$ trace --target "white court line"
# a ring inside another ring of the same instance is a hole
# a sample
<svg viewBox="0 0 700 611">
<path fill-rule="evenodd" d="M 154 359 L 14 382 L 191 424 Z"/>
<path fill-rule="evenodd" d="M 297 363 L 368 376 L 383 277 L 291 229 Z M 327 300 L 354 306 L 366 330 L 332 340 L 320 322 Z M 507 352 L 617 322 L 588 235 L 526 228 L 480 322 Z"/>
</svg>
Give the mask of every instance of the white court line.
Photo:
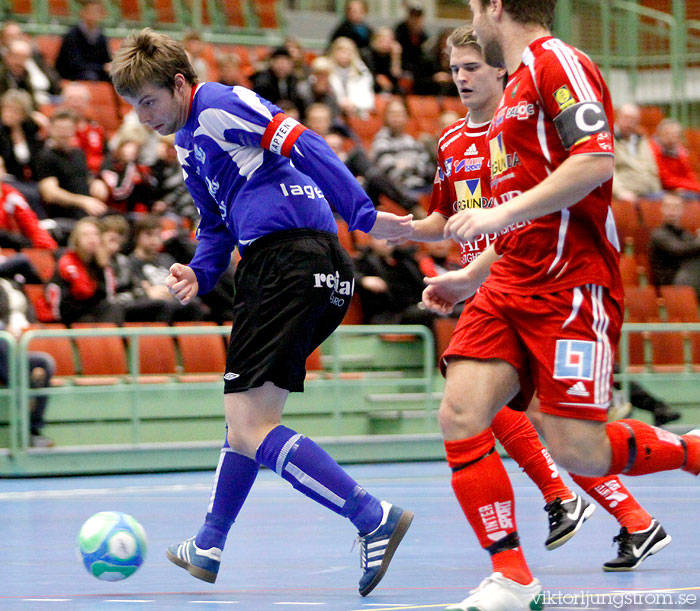
<svg viewBox="0 0 700 611">
<path fill-rule="evenodd" d="M 20 600 L 24 602 L 69 602 L 73 599 L 69 598 L 25 598 Z"/>
<path fill-rule="evenodd" d="M 156 601 L 152 599 L 150 600 L 144 599 L 107 599 L 103 602 L 108 603 L 152 603 Z"/>
<path fill-rule="evenodd" d="M 238 604 L 241 602 L 239 601 L 223 601 L 203 600 L 192 600 L 187 602 L 194 604 Z"/>
</svg>

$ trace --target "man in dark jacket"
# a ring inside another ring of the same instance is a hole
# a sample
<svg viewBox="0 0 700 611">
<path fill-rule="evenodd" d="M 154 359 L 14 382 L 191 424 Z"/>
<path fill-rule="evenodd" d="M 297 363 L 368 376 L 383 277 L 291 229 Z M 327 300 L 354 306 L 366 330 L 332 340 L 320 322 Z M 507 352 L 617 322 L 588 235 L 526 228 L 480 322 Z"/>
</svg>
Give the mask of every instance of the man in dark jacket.
<svg viewBox="0 0 700 611">
<path fill-rule="evenodd" d="M 690 285 L 700 294 L 700 237 L 686 230 L 681 224 L 681 220 L 685 203 L 679 195 L 668 193 L 663 197 L 662 206 L 663 224 L 652 232 L 650 248 L 650 263 L 654 278 L 654 283 L 658 285 L 669 285 L 673 284 Z"/>
<path fill-rule="evenodd" d="M 109 81 L 106 66 L 111 60 L 107 39 L 100 25 L 103 15 L 103 8 L 100 0 L 85 0 L 80 11 L 81 22 L 74 26 L 64 35 L 59 53 L 56 62 L 56 68 L 59 74 L 63 79 L 74 80 Z"/>
</svg>

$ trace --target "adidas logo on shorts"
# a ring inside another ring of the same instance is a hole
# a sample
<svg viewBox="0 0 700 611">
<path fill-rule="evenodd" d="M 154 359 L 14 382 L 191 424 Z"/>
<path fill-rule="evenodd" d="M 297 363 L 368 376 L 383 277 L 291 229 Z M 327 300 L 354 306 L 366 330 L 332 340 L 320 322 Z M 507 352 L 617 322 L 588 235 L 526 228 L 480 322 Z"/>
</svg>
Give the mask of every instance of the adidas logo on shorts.
<svg viewBox="0 0 700 611">
<path fill-rule="evenodd" d="M 566 392 L 567 394 L 577 396 L 586 397 L 590 395 L 586 388 L 583 382 L 579 381 L 569 388 Z"/>
</svg>

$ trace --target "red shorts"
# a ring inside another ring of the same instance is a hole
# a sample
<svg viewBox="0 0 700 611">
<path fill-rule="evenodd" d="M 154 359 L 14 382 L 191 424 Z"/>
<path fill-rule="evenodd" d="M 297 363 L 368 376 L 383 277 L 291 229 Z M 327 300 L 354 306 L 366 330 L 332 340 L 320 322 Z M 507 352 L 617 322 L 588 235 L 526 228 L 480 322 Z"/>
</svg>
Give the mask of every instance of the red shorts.
<svg viewBox="0 0 700 611">
<path fill-rule="evenodd" d="M 623 314 L 623 305 L 610 296 L 608 290 L 602 286 L 590 284 L 550 294 L 528 296 L 502 293 L 483 286 L 462 313 L 443 358 L 457 357 L 506 360 L 518 371 L 522 393 L 510 407 L 525 409 L 536 389 L 541 405 L 541 412 L 567 417 L 605 422 L 610 399 L 613 370 L 613 352 L 619 340 Z"/>
</svg>

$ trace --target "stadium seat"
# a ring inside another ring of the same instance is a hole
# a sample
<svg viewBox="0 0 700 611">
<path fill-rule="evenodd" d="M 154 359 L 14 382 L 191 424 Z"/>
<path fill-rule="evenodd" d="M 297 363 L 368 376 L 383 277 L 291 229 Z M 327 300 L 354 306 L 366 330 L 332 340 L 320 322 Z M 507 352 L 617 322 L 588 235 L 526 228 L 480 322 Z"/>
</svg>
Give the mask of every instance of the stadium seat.
<svg viewBox="0 0 700 611">
<path fill-rule="evenodd" d="M 37 337 L 30 340 L 28 346 L 28 350 L 35 351 L 45 352 L 51 355 L 54 359 L 56 363 L 56 371 L 55 375 L 52 379 L 52 386 L 61 386 L 65 384 L 65 378 L 75 376 L 77 372 L 75 366 L 73 345 L 69 337 Z M 58 323 L 52 325 L 46 324 L 33 324 L 28 329 L 39 329 L 43 328 L 58 329 L 65 329 L 65 325 Z"/>
<path fill-rule="evenodd" d="M 695 291 L 692 287 L 686 286 L 677 286 L 661 286 L 660 291 L 661 295 L 664 300 L 668 322 L 682 322 L 695 323 L 700 322 L 700 309 Z M 700 333 L 696 332 L 682 334 L 690 340 L 691 360 L 695 369 L 700 368 Z"/>
<path fill-rule="evenodd" d="M 438 361 L 448 345 L 457 323 L 457 319 L 450 317 L 438 317 L 433 322 L 433 330 L 435 335 L 436 345 L 436 350 Z"/>
<path fill-rule="evenodd" d="M 125 348 L 122 337 L 115 335 L 110 336 L 87 336 L 74 338 L 80 363 L 80 374 L 88 377 L 76 379 L 76 384 L 87 385 L 102 385 L 118 383 L 128 372 Z M 84 329 L 117 328 L 113 323 L 74 323 L 71 328 L 78 329 Z"/>
<path fill-rule="evenodd" d="M 362 118 L 351 115 L 347 117 L 348 126 L 360 139 L 365 149 L 370 150 L 374 137 L 383 124 L 381 117 L 375 114 L 369 114 L 366 118 Z"/>
<path fill-rule="evenodd" d="M 25 284 L 23 288 L 24 292 L 32 306 L 37 319 L 41 323 L 47 323 L 58 322 L 55 314 L 52 310 L 51 306 L 47 300 L 45 295 L 46 287 L 42 284 Z"/>
<path fill-rule="evenodd" d="M 47 249 L 33 248 L 25 248 L 20 251 L 28 257 L 36 269 L 41 279 L 45 282 L 49 281 L 55 273 L 57 262 L 53 251 Z"/>
<path fill-rule="evenodd" d="M 351 297 L 349 308 L 342 322 L 343 325 L 364 324 L 365 320 L 361 300 L 357 292 Z"/>
<path fill-rule="evenodd" d="M 667 318 L 669 322 L 700 322 L 700 314 L 697 296 L 694 289 L 690 286 L 675 285 L 671 286 L 661 286 L 659 290 L 665 306 L 667 314 Z"/>
<path fill-rule="evenodd" d="M 635 205 L 629 202 L 618 200 L 612 200 L 612 209 L 618 233 L 620 244 L 624 244 L 628 238 L 634 240 L 638 233 L 640 225 L 639 216 Z"/>
<path fill-rule="evenodd" d="M 620 256 L 620 269 L 622 280 L 624 286 L 639 286 L 639 266 L 634 256 L 624 254 Z"/>
<path fill-rule="evenodd" d="M 440 99 L 441 106 L 443 111 L 451 111 L 455 112 L 458 116 L 463 117 L 466 113 L 466 109 L 462 103 L 459 97 L 445 96 Z"/>
<path fill-rule="evenodd" d="M 695 234 L 700 228 L 700 202 L 696 201 L 687 201 L 685 204 L 681 222 L 682 226 L 690 232 Z"/>
<path fill-rule="evenodd" d="M 138 339 L 139 361 L 139 383 L 163 383 L 169 381 L 176 373 L 177 362 L 174 337 L 164 335 L 140 335 Z M 167 327 L 166 323 L 131 323 L 124 323 L 124 327 L 136 328 L 161 327 Z M 129 341 L 134 341 L 132 337 Z"/>
<path fill-rule="evenodd" d="M 349 230 L 348 225 L 345 221 L 339 218 L 336 218 L 336 222 L 338 230 L 338 238 L 340 243 L 351 256 L 354 256 L 356 252 L 353 237 Z"/>
<path fill-rule="evenodd" d="M 650 286 L 637 286 L 629 285 L 624 287 L 625 293 L 625 303 L 627 311 L 627 321 L 635 323 L 656 322 L 661 322 L 657 296 L 654 288 Z M 645 344 L 650 335 L 639 333 L 629 333 L 629 362 L 632 369 L 637 369 L 646 365 Z"/>
<path fill-rule="evenodd" d="M 436 119 L 441 115 L 441 107 L 437 98 L 432 96 L 408 95 L 406 98 L 406 103 L 410 116 L 415 119 L 429 117 Z"/>
<path fill-rule="evenodd" d="M 79 81 L 87 86 L 90 91 L 91 97 L 91 118 L 103 126 L 109 136 L 116 132 L 120 126 L 121 122 L 120 107 L 117 94 L 110 82 L 96 81 Z"/>
<path fill-rule="evenodd" d="M 647 229 L 651 230 L 662 225 L 663 221 L 662 219 L 661 204 L 661 200 L 639 200 L 639 210 L 642 223 Z"/>
<path fill-rule="evenodd" d="M 225 371 L 226 354 L 223 337 L 219 335 L 191 335 L 179 334 L 176 341 L 180 351 L 184 373 L 178 376 L 181 381 L 190 382 L 199 382 L 220 381 Z M 176 323 L 175 326 L 210 326 L 214 323 L 197 325 L 190 323 Z"/>
</svg>

